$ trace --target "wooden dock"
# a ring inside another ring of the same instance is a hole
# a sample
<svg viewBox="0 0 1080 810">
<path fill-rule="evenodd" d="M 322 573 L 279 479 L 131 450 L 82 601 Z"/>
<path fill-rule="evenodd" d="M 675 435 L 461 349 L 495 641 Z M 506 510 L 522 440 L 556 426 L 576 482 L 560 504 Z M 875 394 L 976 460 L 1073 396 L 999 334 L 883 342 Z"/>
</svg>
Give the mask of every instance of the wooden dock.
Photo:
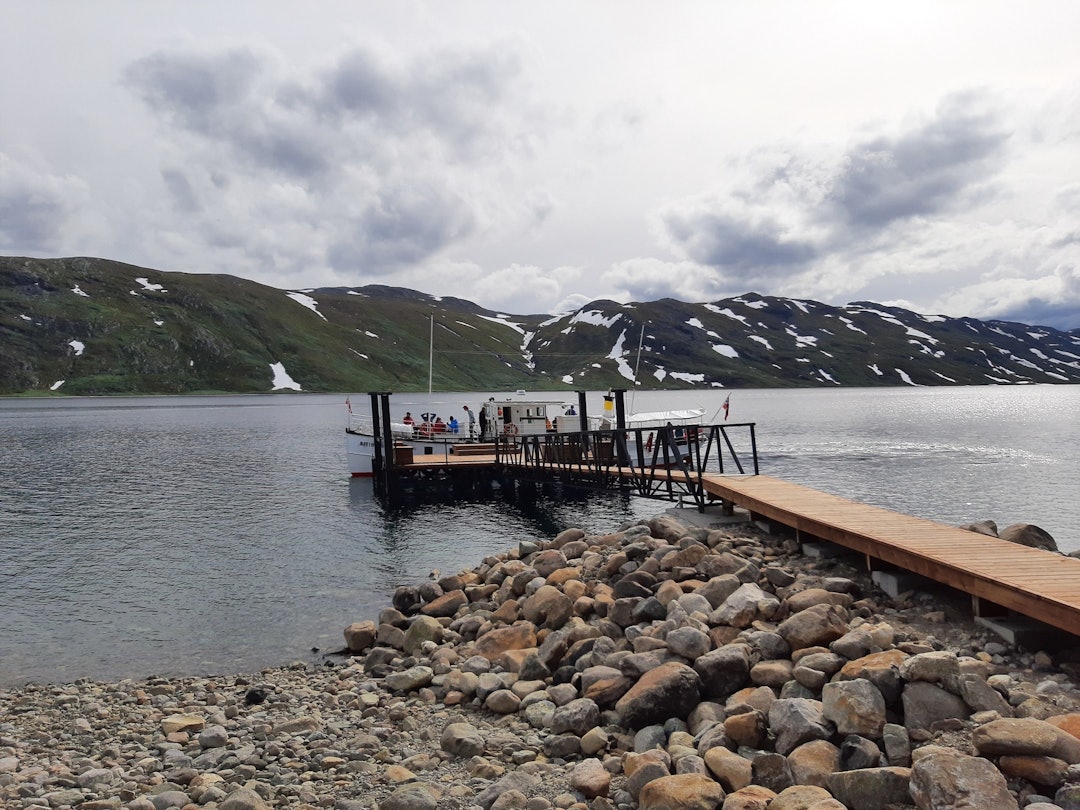
<svg viewBox="0 0 1080 810">
<path fill-rule="evenodd" d="M 820 538 L 863 554 L 872 567 L 883 562 L 920 575 L 970 594 L 982 602 L 975 605 L 977 612 L 990 613 L 995 605 L 1080 636 L 1080 560 L 842 498 L 768 476 L 731 477 L 705 474 L 702 485 L 711 496 L 736 504 L 752 513 L 793 528 L 802 539 Z"/>
</svg>

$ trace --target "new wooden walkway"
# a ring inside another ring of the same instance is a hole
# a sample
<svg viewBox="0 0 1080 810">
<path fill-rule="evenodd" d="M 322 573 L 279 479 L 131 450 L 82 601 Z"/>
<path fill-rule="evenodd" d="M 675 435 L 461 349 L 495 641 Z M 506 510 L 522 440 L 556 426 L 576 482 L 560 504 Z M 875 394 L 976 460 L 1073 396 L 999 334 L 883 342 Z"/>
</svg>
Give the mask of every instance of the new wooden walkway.
<svg viewBox="0 0 1080 810">
<path fill-rule="evenodd" d="M 866 555 L 868 562 L 879 560 L 939 582 L 1073 634 L 1080 635 L 1080 560 L 841 498 L 768 476 L 733 477 L 705 474 L 702 485 L 711 496 L 731 502 L 753 513 L 793 528 L 799 534 L 832 542 Z"/>
</svg>

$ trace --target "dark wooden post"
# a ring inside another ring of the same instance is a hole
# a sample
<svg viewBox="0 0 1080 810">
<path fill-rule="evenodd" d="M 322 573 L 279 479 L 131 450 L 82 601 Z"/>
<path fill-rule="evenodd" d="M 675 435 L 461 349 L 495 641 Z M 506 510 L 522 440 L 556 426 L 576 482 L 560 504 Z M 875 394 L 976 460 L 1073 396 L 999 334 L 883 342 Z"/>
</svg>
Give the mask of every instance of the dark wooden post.
<svg viewBox="0 0 1080 810">
<path fill-rule="evenodd" d="M 624 397 L 626 389 L 613 389 L 615 400 L 616 421 L 614 438 L 616 451 L 621 464 L 630 464 L 631 460 L 626 441 L 626 413 Z"/>
<path fill-rule="evenodd" d="M 612 393 L 615 397 L 616 421 L 616 429 L 620 431 L 626 431 L 626 425 L 625 397 L 626 389 L 614 389 Z"/>
<path fill-rule="evenodd" d="M 381 402 L 381 425 L 374 425 L 374 432 L 378 433 L 381 430 L 385 461 L 384 466 L 384 476 L 387 492 L 393 497 L 396 493 L 391 491 L 392 486 L 396 487 L 395 454 L 390 417 L 389 398 L 392 392 L 380 392 L 378 396 Z"/>
<path fill-rule="evenodd" d="M 372 466 L 374 480 L 377 491 L 381 489 L 385 495 L 385 482 L 383 478 L 384 470 L 384 457 L 379 428 L 380 423 L 379 406 L 379 394 L 375 392 L 369 392 L 371 416 L 373 451 Z"/>
</svg>

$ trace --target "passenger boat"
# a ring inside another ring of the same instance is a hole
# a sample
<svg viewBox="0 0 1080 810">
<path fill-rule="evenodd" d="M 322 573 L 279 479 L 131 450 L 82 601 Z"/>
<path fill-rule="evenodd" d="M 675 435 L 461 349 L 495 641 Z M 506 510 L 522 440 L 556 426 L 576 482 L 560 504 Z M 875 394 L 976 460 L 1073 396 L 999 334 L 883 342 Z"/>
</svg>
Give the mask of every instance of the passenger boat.
<svg viewBox="0 0 1080 810">
<path fill-rule="evenodd" d="M 552 428 L 552 420 L 564 414 L 568 406 L 562 402 L 515 399 L 508 398 L 504 401 L 489 400 L 481 405 L 477 424 L 471 428 L 467 418 L 459 423 L 456 430 L 450 430 L 434 421 L 435 414 L 421 414 L 421 422 L 409 424 L 404 421 L 391 421 L 391 436 L 396 448 L 405 448 L 410 456 L 441 456 L 445 459 L 454 454 L 463 452 L 463 446 L 469 446 L 469 452 L 482 451 L 482 445 L 490 445 L 490 453 L 495 453 L 494 440 L 498 437 L 520 437 L 543 434 Z M 371 417 L 353 414 L 350 405 L 348 424 L 346 428 L 346 446 L 350 475 L 354 477 L 372 477 L 375 440 Z"/>
<path fill-rule="evenodd" d="M 582 422 L 572 403 L 562 401 L 522 399 L 523 390 L 517 396 L 499 400 L 492 398 L 482 404 L 477 413 L 478 421 L 472 434 L 467 419 L 455 431 L 439 430 L 432 414 L 422 414 L 420 423 L 409 424 L 401 420 L 392 420 L 390 426 L 396 453 L 399 449 L 410 458 L 421 456 L 450 458 L 450 455 L 483 452 L 486 448 L 495 453 L 495 439 L 523 441 L 529 437 L 582 432 Z M 654 465 L 673 464 L 690 453 L 697 437 L 696 427 L 702 423 L 705 411 L 701 408 L 632 414 L 626 418 L 628 449 L 635 459 L 642 458 Z M 350 407 L 345 439 L 350 475 L 356 477 L 372 477 L 375 442 L 371 417 L 353 414 Z M 615 429 L 614 396 L 606 395 L 601 415 L 587 417 L 585 428 L 590 431 Z M 671 428 L 678 457 L 673 456 L 670 444 L 666 452 L 656 444 L 662 428 Z"/>
</svg>

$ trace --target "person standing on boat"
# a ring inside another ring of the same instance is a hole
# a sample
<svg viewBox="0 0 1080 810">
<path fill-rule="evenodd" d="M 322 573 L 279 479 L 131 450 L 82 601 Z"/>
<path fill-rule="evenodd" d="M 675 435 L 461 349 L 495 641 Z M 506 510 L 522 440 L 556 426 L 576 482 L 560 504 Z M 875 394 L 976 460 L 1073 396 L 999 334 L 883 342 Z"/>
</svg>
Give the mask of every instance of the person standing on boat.
<svg viewBox="0 0 1080 810">
<path fill-rule="evenodd" d="M 486 437 L 488 420 L 486 410 L 482 406 L 479 417 L 480 437 L 482 441 Z"/>
<path fill-rule="evenodd" d="M 406 413 L 403 419 L 403 424 L 411 426 L 415 424 L 413 417 L 411 416 L 411 412 L 406 412 Z"/>
<path fill-rule="evenodd" d="M 469 407 L 466 405 L 462 407 L 468 415 L 468 437 L 473 438 L 475 434 L 475 424 L 476 420 L 474 414 Z M 483 412 L 481 412 L 481 419 L 483 424 Z"/>
</svg>

